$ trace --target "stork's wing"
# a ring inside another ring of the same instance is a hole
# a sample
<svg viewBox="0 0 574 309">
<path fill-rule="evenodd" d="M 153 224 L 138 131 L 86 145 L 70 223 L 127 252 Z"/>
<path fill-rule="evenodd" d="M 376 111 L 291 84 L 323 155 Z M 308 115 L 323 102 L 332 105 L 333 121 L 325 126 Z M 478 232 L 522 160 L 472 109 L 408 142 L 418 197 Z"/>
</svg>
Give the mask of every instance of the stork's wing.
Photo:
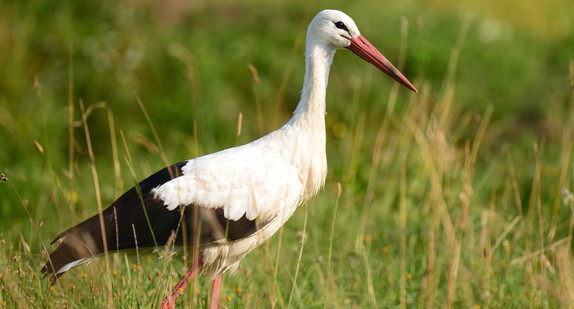
<svg viewBox="0 0 574 309">
<path fill-rule="evenodd" d="M 152 189 L 172 180 L 180 178 L 183 173 L 182 168 L 188 161 L 173 165 L 158 172 L 147 178 L 125 193 L 101 213 L 94 216 L 58 235 L 52 243 L 60 241 L 59 245 L 50 255 L 49 260 L 42 269 L 42 273 L 52 276 L 52 282 L 69 269 L 85 262 L 94 257 L 103 253 L 106 244 L 108 251 L 113 251 L 138 247 L 151 247 L 165 245 L 171 238 L 174 244 L 204 244 L 223 239 L 233 241 L 254 233 L 258 229 L 255 220 L 248 220 L 243 216 L 234 221 L 226 220 L 222 208 L 211 208 L 201 207 L 198 203 L 183 205 L 188 206 L 172 210 L 167 209 L 163 201 L 159 199 L 152 193 Z M 100 215 L 103 219 L 103 233 L 105 237 L 105 243 L 102 235 L 102 226 L 100 222 Z"/>
<path fill-rule="evenodd" d="M 260 144 L 252 143 L 191 160 L 181 167 L 182 176 L 171 180 L 152 190 L 156 198 L 163 200 L 166 208 L 171 210 L 183 205 L 192 205 L 199 204 L 207 208 L 222 208 L 224 217 L 230 220 L 239 220 L 243 218 L 250 220 L 266 220 L 280 214 L 284 209 L 298 205 L 301 200 L 303 191 L 303 185 L 297 167 L 289 160 L 291 151 L 286 151 L 287 155 L 265 148 Z"/>
</svg>

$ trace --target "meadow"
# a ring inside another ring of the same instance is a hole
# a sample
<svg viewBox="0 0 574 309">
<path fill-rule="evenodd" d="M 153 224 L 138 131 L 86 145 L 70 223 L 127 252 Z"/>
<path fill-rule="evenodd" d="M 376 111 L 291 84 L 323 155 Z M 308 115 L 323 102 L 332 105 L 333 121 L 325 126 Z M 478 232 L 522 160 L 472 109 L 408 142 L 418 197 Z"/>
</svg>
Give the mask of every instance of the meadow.
<svg viewBox="0 0 574 309">
<path fill-rule="evenodd" d="M 108 267 L 102 258 L 67 273 L 53 286 L 39 274 L 55 235 L 94 214 L 146 176 L 170 164 L 248 142 L 278 128 L 289 119 L 299 99 L 304 72 L 305 29 L 313 16 L 324 8 L 337 8 L 351 15 L 361 31 L 420 91 L 414 95 L 348 51 L 339 51 L 335 57 L 327 91 L 327 153 L 330 168 L 324 190 L 298 210 L 279 233 L 244 259 L 238 272 L 224 277 L 219 308 L 574 308 L 574 162 L 574 18 L 574 2 L 569 0 L 441 1 L 276 1 L 120 1 L 107 3 L 91 0 L 79 2 L 35 1 L 0 1 L 0 234 L 0 308 L 156 308 L 186 269 L 186 261 L 161 254 L 111 254 Z M 210 284 L 201 277 L 189 287 L 177 308 L 205 308 Z"/>
</svg>

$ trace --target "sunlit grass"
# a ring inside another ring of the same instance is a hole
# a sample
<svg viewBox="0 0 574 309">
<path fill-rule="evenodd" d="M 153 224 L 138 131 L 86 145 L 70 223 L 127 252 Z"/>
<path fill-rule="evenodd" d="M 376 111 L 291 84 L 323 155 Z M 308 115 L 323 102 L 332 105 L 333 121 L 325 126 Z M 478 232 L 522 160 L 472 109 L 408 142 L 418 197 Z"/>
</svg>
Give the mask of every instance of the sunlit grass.
<svg viewBox="0 0 574 309">
<path fill-rule="evenodd" d="M 415 8 L 386 9 L 384 21 L 377 17 L 380 4 L 373 3 L 360 7 L 340 2 L 340 8 L 355 17 L 364 34 L 411 78 L 421 94 L 410 94 L 350 54 L 337 53 L 329 85 L 327 114 L 329 174 L 325 189 L 299 211 L 276 236 L 246 257 L 237 273 L 224 278 L 220 300 L 221 307 L 248 308 L 290 307 L 294 308 L 443 307 L 488 308 L 529 307 L 571 307 L 574 303 L 572 236 L 574 225 L 573 173 L 574 87 L 567 87 L 574 79 L 574 67 L 565 60 L 573 49 L 553 50 L 568 43 L 567 30 L 555 30 L 547 41 L 530 37 L 501 11 L 492 15 L 513 25 L 513 37 L 499 37 L 494 44 L 481 42 L 483 15 L 441 16 Z M 63 7 L 50 28 L 37 34 L 27 29 L 43 23 L 30 13 L 21 23 L 1 12 L 0 24 L 21 25 L 10 32 L 0 26 L 0 44 L 11 58 L 0 56 L 0 65 L 8 71 L 0 79 L 0 170 L 8 179 L 0 184 L 0 306 L 26 308 L 147 308 L 158 305 L 186 269 L 182 259 L 160 254 L 111 254 L 65 274 L 54 287 L 38 276 L 54 235 L 96 212 L 99 198 L 103 208 L 136 181 L 171 163 L 246 142 L 280 126 L 289 116 L 297 101 L 302 80 L 302 41 L 307 21 L 315 12 L 314 7 L 295 2 L 260 10 L 260 5 L 219 6 L 202 4 L 188 12 L 193 19 L 159 8 L 121 4 L 117 12 L 100 4 L 90 4 L 101 19 L 91 20 Z M 209 283 L 204 277 L 191 283 L 178 306 L 182 308 L 207 306 Z M 545 32 L 563 21 L 544 19 L 526 25 L 526 30 L 550 23 Z M 531 62 L 530 54 L 546 61 Z M 17 5 L 6 5 L 9 12 L 15 12 Z"/>
</svg>

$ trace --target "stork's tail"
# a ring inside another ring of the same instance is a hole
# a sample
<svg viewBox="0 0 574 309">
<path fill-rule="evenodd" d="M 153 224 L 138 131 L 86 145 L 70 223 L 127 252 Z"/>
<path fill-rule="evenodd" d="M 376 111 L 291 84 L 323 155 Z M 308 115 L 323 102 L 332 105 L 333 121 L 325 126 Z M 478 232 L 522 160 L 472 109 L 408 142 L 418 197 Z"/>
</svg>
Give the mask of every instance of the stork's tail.
<svg viewBox="0 0 574 309">
<path fill-rule="evenodd" d="M 85 263 L 105 252 L 104 247 L 99 219 L 99 214 L 73 227 L 59 235 L 56 238 L 52 243 L 59 242 L 58 246 L 49 256 L 48 260 L 41 270 L 43 276 L 51 276 L 50 280 L 52 284 L 64 273 L 70 269 Z"/>
</svg>

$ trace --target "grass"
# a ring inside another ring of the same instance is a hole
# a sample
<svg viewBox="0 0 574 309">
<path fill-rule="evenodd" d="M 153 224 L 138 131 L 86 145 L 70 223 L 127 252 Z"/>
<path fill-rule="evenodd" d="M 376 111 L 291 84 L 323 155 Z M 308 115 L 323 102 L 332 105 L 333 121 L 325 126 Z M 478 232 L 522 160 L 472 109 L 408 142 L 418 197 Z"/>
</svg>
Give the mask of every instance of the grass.
<svg viewBox="0 0 574 309">
<path fill-rule="evenodd" d="M 292 1 L 270 4 L 254 0 L 244 4 L 171 2 L 166 4 L 120 2 L 112 6 L 91 0 L 78 5 L 38 1 L 0 3 L 0 68 L 0 171 L 6 178 L 0 185 L 0 306 L 26 308 L 156 307 L 186 268 L 183 260 L 159 254 L 111 254 L 68 273 L 53 287 L 38 276 L 51 240 L 61 231 L 97 212 L 142 178 L 165 165 L 253 140 L 287 121 L 298 100 L 303 74 L 304 31 L 309 20 L 320 8 L 337 7 L 354 17 L 365 36 L 404 71 L 421 93 L 412 95 L 350 53 L 339 51 L 331 71 L 327 115 L 329 174 L 324 190 L 295 214 L 279 233 L 244 259 L 238 272 L 224 278 L 220 305 L 230 308 L 317 308 L 456 307 L 489 308 L 574 306 L 572 235 L 574 227 L 574 166 L 572 160 L 574 117 L 574 26 L 568 14 L 571 2 L 556 0 L 538 10 L 521 8 L 506 0 L 490 7 L 467 3 L 417 1 L 383 6 L 373 0 L 359 4 Z M 200 277 L 187 291 L 179 307 L 203 307 L 208 300 L 209 281 Z M 538 2 L 526 1 L 525 7 L 540 8 Z M 500 10 L 506 5 L 517 10 Z"/>
</svg>

